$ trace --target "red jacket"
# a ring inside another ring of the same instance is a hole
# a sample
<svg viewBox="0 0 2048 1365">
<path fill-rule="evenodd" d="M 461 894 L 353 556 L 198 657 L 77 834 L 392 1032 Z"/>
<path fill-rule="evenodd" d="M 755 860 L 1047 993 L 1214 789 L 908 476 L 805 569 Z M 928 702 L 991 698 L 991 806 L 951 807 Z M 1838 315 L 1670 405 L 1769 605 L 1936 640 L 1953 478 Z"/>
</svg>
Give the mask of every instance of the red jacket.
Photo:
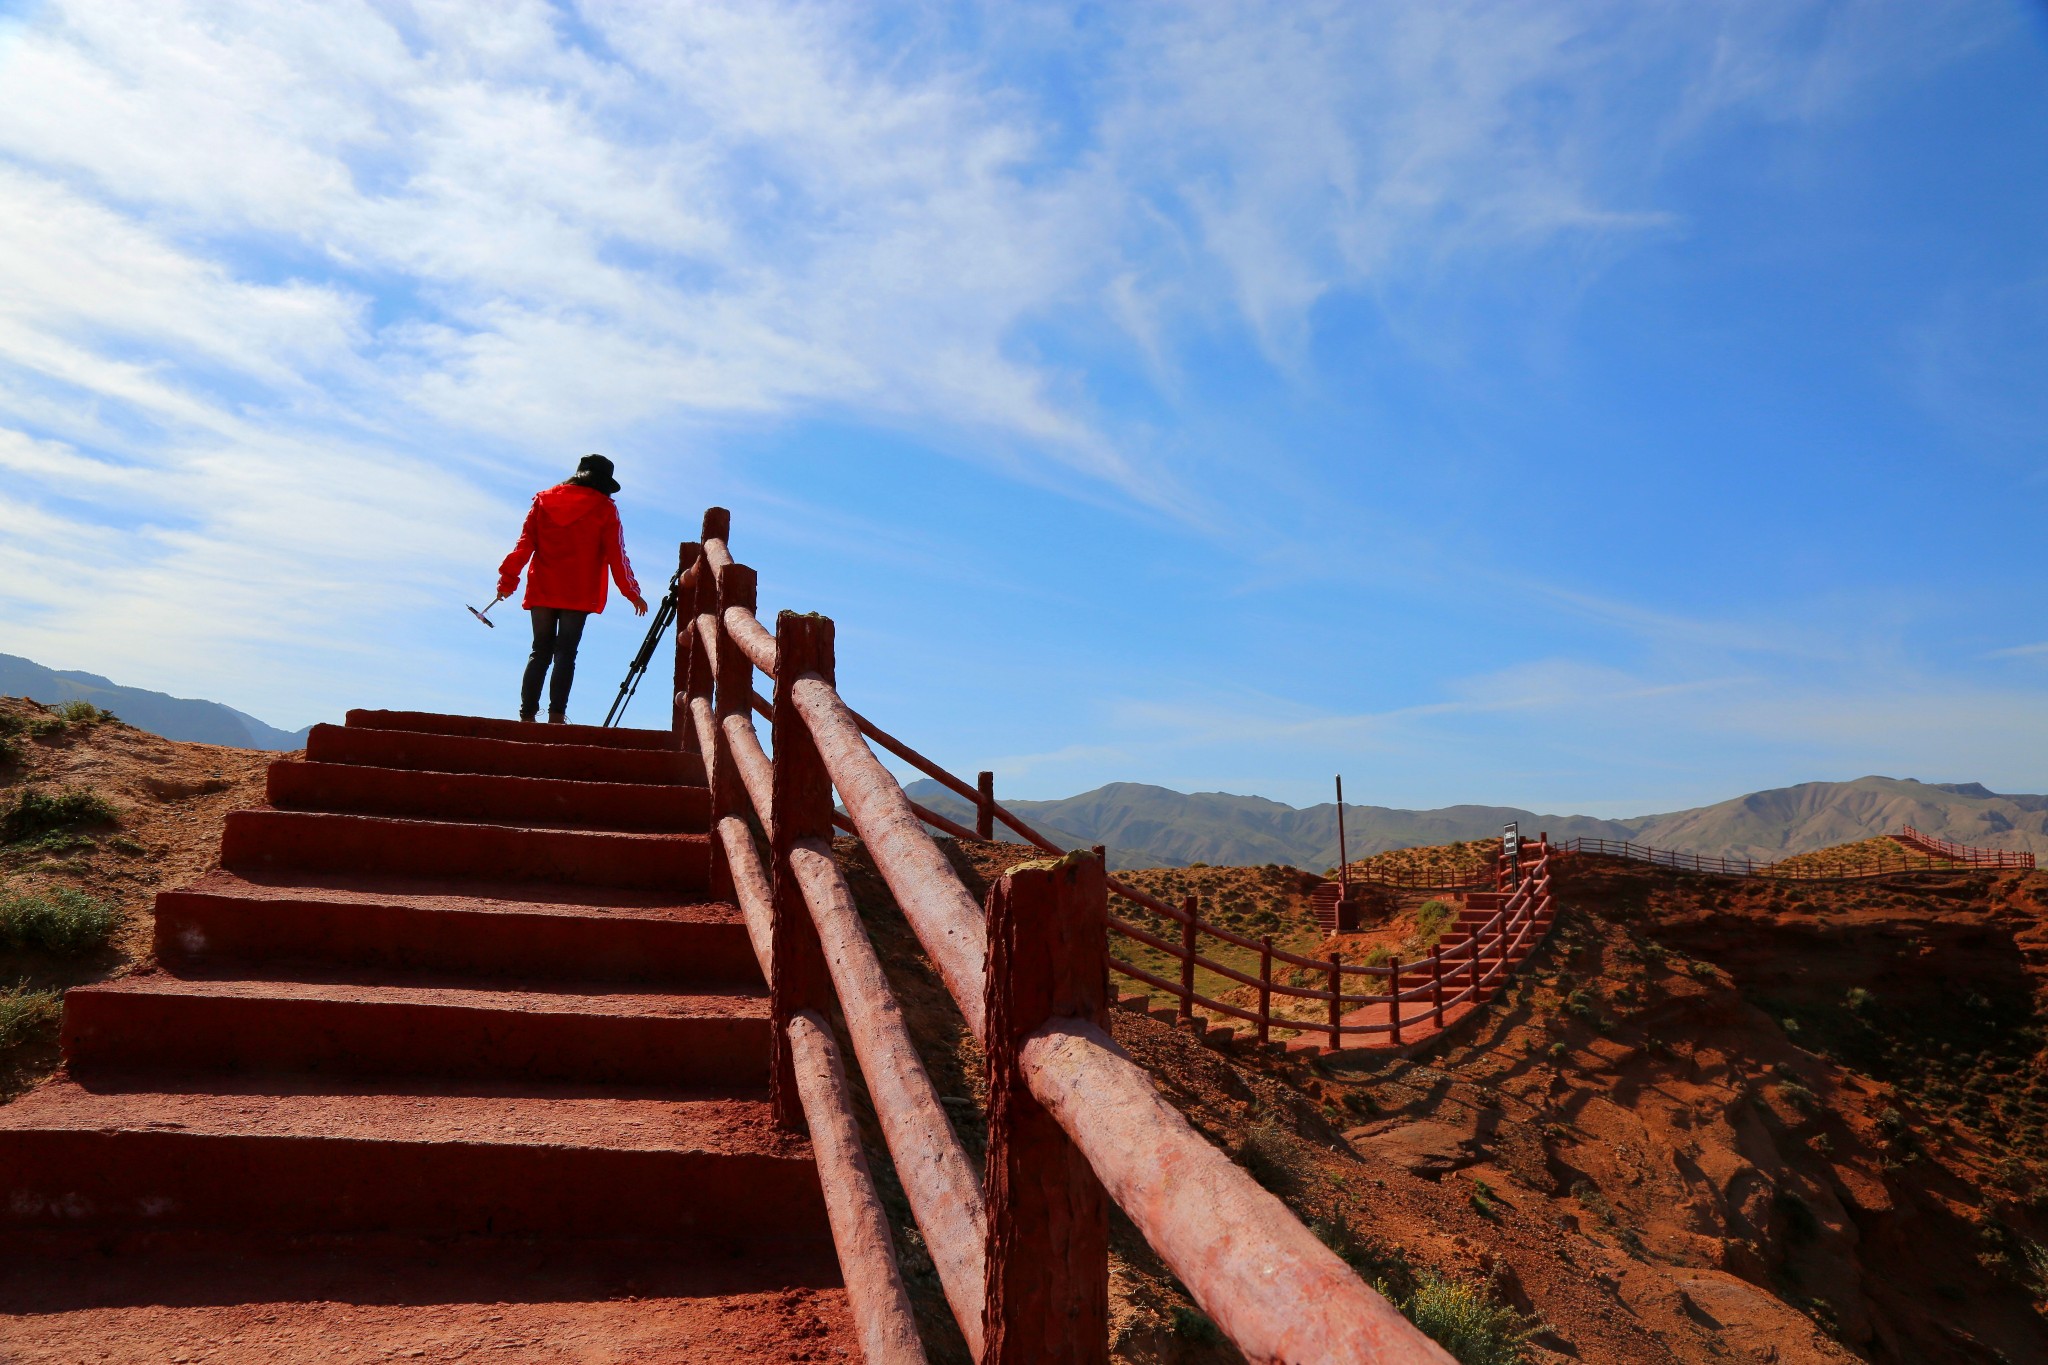
<svg viewBox="0 0 2048 1365">
<path fill-rule="evenodd" d="M 522 608 L 544 607 L 602 613 L 607 599 L 606 569 L 623 594 L 637 606 L 643 599 L 623 546 L 622 526 L 611 497 L 578 485 L 562 484 L 536 494 L 516 546 L 500 565 L 499 596 L 510 597 L 529 558 L 533 559 Z"/>
</svg>

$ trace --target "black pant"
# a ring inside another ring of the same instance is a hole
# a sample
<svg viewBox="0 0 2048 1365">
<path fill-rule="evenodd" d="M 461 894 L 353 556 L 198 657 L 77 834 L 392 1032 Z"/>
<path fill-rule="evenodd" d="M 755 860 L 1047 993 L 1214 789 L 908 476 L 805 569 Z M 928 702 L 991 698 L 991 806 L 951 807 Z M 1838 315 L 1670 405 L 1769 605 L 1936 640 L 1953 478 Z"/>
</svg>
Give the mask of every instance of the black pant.
<svg viewBox="0 0 2048 1365">
<path fill-rule="evenodd" d="M 574 610 L 538 607 L 530 609 L 533 634 L 533 649 L 524 673 L 521 692 L 521 718 L 530 718 L 537 714 L 542 684 L 552 663 L 553 669 L 549 707 L 551 714 L 564 714 L 573 682 L 576 655 L 588 613 Z"/>
</svg>

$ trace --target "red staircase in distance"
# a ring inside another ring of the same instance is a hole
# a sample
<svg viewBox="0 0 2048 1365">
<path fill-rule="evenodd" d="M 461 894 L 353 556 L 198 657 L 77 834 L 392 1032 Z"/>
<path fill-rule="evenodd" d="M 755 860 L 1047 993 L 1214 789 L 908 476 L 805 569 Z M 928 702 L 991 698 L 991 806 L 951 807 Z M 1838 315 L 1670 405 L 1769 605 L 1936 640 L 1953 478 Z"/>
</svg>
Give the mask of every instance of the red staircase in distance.
<svg viewBox="0 0 2048 1365">
<path fill-rule="evenodd" d="M 304 758 L 271 767 L 267 806 L 228 816 L 219 870 L 157 899 L 156 970 L 68 992 L 62 1026 L 66 1073 L 0 1110 L 0 1224 L 19 1256 L 0 1280 L 0 1359 L 158 1360 L 225 1336 L 263 1306 L 267 1346 L 245 1358 L 322 1359 L 339 1304 L 357 1351 L 475 1340 L 497 1359 L 556 1358 L 564 1342 L 633 1360 L 793 1359 L 852 1340 L 809 1144 L 775 1130 L 767 1101 L 769 1002 L 738 910 L 706 895 L 708 802 L 700 760 L 674 749 L 672 733 L 354 710 L 344 726 L 315 726 Z"/>
</svg>

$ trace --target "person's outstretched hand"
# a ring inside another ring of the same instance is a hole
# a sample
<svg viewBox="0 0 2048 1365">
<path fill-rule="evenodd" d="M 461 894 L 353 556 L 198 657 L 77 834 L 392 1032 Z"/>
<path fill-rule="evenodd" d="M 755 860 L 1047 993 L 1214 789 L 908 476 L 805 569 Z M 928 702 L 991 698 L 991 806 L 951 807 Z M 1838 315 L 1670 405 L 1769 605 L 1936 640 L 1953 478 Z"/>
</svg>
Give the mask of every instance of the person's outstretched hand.
<svg viewBox="0 0 2048 1365">
<path fill-rule="evenodd" d="M 631 600 L 636 616 L 645 616 L 648 611 L 648 606 L 646 602 L 643 598 L 635 598 Z"/>
</svg>

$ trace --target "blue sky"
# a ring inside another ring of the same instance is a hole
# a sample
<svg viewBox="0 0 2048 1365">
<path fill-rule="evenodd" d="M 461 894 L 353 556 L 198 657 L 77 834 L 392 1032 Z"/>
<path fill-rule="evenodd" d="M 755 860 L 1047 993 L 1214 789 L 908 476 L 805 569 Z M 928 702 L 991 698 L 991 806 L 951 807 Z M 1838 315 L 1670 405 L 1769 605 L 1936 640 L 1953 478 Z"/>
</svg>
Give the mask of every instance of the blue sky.
<svg viewBox="0 0 2048 1365">
<path fill-rule="evenodd" d="M 494 634 L 469 622 L 531 494 L 595 449 L 618 461 L 630 550 L 653 581 L 708 502 L 733 508 L 735 552 L 760 569 L 765 604 L 833 614 L 848 699 L 956 769 L 995 768 L 1010 795 L 1059 796 L 1117 779 L 1317 801 L 1340 770 L 1352 799 L 1408 807 L 1476 800 L 1611 815 L 1675 809 L 1770 785 L 1878 773 L 2048 791 L 2048 614 L 2041 605 L 2048 452 L 2048 11 L 2033 3 L 1532 3 L 1146 6 L 134 3 L 0 5 L 0 650 L 303 724 L 364 704 L 508 713 L 523 648 L 516 613 Z M 588 633 L 574 712 L 599 715 L 642 631 L 617 608 Z"/>
</svg>

